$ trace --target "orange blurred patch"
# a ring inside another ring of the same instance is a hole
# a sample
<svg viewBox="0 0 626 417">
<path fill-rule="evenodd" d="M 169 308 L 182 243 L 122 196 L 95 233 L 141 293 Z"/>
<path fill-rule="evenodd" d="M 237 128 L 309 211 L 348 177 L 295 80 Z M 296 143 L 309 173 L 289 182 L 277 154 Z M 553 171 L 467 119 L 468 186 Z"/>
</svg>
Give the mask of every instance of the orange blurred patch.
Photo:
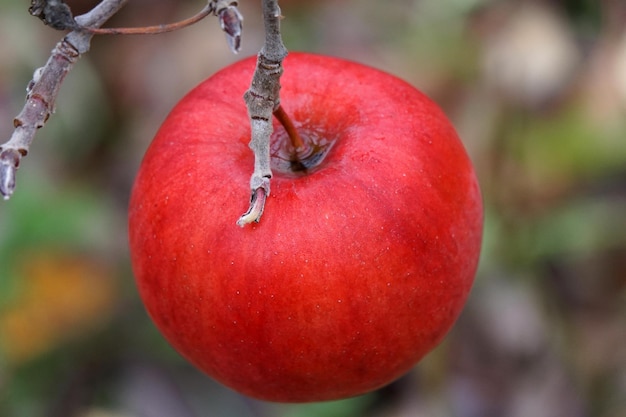
<svg viewBox="0 0 626 417">
<path fill-rule="evenodd" d="M 18 264 L 18 277 L 22 282 L 22 290 L 18 296 L 0 312 L 0 349 L 8 363 L 19 364 L 30 360 L 69 339 L 89 331 L 111 317 L 118 292 L 117 283 L 109 268 L 92 260 L 64 254 L 40 254 L 24 257 Z"/>
</svg>

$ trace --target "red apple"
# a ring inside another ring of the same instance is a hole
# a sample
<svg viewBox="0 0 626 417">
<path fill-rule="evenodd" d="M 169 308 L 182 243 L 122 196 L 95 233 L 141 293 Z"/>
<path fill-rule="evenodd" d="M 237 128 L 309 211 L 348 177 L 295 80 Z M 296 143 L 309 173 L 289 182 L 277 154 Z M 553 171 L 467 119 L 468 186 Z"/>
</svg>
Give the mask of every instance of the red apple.
<svg viewBox="0 0 626 417">
<path fill-rule="evenodd" d="M 183 356 L 215 379 L 244 394 L 261 399 L 284 402 L 300 402 L 339 399 L 375 390 L 404 374 L 440 342 L 460 314 L 476 273 L 482 234 L 482 202 L 473 167 L 451 123 L 431 100 L 403 80 L 363 65 L 329 57 L 292 52 L 285 61 L 280 103 L 316 155 L 304 159 L 304 164 L 288 162 L 294 156 L 284 129 L 276 121 L 272 147 L 275 166 L 271 190 L 261 222 L 241 228 L 235 222 L 248 206 L 253 155 L 249 148 L 250 126 L 242 95 L 248 89 L 256 59 L 245 59 L 218 72 L 189 93 L 168 116 L 145 155 L 131 197 L 129 217 L 130 248 L 138 289 L 150 316 L 167 339 Z"/>
</svg>

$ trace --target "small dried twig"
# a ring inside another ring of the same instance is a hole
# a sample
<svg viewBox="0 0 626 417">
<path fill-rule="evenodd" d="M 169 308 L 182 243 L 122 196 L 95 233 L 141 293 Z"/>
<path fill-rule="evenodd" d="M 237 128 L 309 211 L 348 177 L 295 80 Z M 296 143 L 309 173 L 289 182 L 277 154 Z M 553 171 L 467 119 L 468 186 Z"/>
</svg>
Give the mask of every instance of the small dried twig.
<svg viewBox="0 0 626 417">
<path fill-rule="evenodd" d="M 241 44 L 242 26 L 243 18 L 237 8 L 238 2 L 235 0 L 211 0 L 204 8 L 192 17 L 174 23 L 143 27 L 119 28 L 81 27 L 83 30 L 100 35 L 131 35 L 158 34 L 175 31 L 186 27 L 196 23 L 209 15 L 213 15 L 218 16 L 222 30 L 225 32 L 231 50 L 235 53 L 239 52 Z"/>
<path fill-rule="evenodd" d="M 253 151 L 255 156 L 254 171 L 250 179 L 251 193 L 250 205 L 248 211 L 241 216 L 236 223 L 240 226 L 259 221 L 264 209 L 266 199 L 270 193 L 270 179 L 272 175 L 270 164 L 270 138 L 273 131 L 272 120 L 272 114 L 280 105 L 279 91 L 280 87 L 280 77 L 283 71 L 282 62 L 288 53 L 282 41 L 280 30 L 281 13 L 277 0 L 263 0 L 262 4 L 265 28 L 265 39 L 263 47 L 258 55 L 257 64 L 251 85 L 244 97 L 248 110 L 251 126 L 251 138 L 250 147 Z"/>
<path fill-rule="evenodd" d="M 93 27 L 80 27 L 80 29 L 96 35 L 133 35 L 156 34 L 160 34 L 175 31 L 189 26 L 199 21 L 214 12 L 211 8 L 211 4 L 209 4 L 193 16 L 184 20 L 173 23 L 142 27 L 107 28 Z"/>
<path fill-rule="evenodd" d="M 209 0 L 207 5 L 199 12 L 191 17 L 174 23 L 143 27 L 117 28 L 104 28 L 93 26 L 82 25 L 75 20 L 69 7 L 63 0 L 31 0 L 30 13 L 41 20 L 46 24 L 58 30 L 81 30 L 99 35 L 115 35 L 160 34 L 181 29 L 196 23 L 211 14 L 219 17 L 221 26 L 228 38 L 229 45 L 235 54 L 239 51 L 241 38 L 243 18 L 237 8 L 238 0 Z"/>
</svg>

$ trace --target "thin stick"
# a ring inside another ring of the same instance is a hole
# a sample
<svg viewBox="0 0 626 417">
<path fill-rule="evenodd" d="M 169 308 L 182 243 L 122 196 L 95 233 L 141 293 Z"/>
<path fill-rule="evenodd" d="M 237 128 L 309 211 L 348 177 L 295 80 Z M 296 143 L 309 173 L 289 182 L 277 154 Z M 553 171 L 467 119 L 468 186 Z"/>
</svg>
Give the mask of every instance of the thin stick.
<svg viewBox="0 0 626 417">
<path fill-rule="evenodd" d="M 191 17 L 178 22 L 173 23 L 142 27 L 112 28 L 86 27 L 81 27 L 81 29 L 95 35 L 131 35 L 154 34 L 160 34 L 175 31 L 186 27 L 196 23 L 214 12 L 213 7 L 209 4 L 203 8 L 200 12 Z"/>
</svg>

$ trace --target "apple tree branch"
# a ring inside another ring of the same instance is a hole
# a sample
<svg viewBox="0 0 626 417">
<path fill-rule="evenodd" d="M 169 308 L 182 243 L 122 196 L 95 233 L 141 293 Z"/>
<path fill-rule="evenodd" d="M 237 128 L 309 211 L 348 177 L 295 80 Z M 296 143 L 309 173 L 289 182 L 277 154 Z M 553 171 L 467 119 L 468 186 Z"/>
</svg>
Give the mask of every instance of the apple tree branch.
<svg viewBox="0 0 626 417">
<path fill-rule="evenodd" d="M 124 28 L 98 29 L 125 5 L 128 0 L 103 0 L 88 13 L 74 18 L 68 6 L 61 0 L 31 0 L 30 13 L 54 29 L 70 31 L 53 49 L 46 65 L 34 71 L 33 78 L 27 87 L 27 94 L 25 104 L 20 113 L 14 118 L 14 130 L 9 140 L 0 145 L 0 193 L 6 201 L 15 191 L 15 177 L 22 158 L 27 155 L 37 130 L 43 127 L 53 112 L 57 95 L 66 76 L 80 57 L 90 49 L 91 40 L 94 34 L 153 34 L 166 32 L 182 28 L 194 23 L 211 13 L 217 16 L 233 52 L 238 52 L 240 47 L 243 18 L 237 9 L 237 0 L 210 0 L 205 8 L 192 18 L 172 24 L 143 28 Z"/>
<path fill-rule="evenodd" d="M 251 136 L 250 147 L 255 155 L 254 171 L 250 179 L 251 195 L 249 210 L 238 219 L 237 224 L 242 227 L 250 223 L 259 221 L 264 209 L 266 199 L 270 193 L 270 181 L 272 174 L 270 166 L 270 138 L 273 131 L 272 120 L 273 113 L 280 105 L 279 91 L 280 87 L 280 77 L 283 71 L 282 63 L 287 54 L 287 50 L 282 41 L 280 30 L 281 13 L 277 0 L 263 0 L 262 3 L 265 32 L 264 44 L 257 58 L 257 64 L 250 87 L 244 95 L 251 125 Z"/>
<path fill-rule="evenodd" d="M 24 107 L 14 120 L 14 130 L 10 139 L 0 146 L 0 193 L 6 200 L 11 196 L 15 188 L 15 175 L 22 157 L 26 156 L 37 130 L 44 126 L 49 117 L 54 111 L 54 104 L 63 81 L 81 55 L 89 51 L 92 34 L 78 30 L 73 30 L 62 39 L 53 49 L 45 66 L 35 70 L 32 81 L 28 84 L 26 101 Z M 91 26 L 100 26 L 120 9 L 129 0 L 104 0 L 86 14 L 77 17 L 75 21 L 78 25 Z M 55 18 L 53 27 L 60 26 Z M 51 16 L 50 12 L 46 9 L 47 17 Z M 30 12 L 33 13 L 33 5 Z"/>
</svg>

